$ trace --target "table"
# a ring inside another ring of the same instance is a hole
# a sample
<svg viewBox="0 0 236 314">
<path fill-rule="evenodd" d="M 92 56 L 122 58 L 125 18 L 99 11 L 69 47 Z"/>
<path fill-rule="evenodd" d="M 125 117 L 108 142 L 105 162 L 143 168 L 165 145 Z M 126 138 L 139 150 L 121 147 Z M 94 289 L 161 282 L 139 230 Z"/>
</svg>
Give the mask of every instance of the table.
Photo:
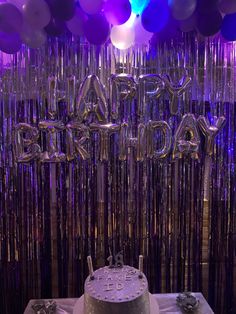
<svg viewBox="0 0 236 314">
<path fill-rule="evenodd" d="M 156 299 L 158 302 L 160 310 L 160 314 L 182 314 L 182 313 L 176 304 L 176 297 L 179 295 L 176 293 L 169 293 L 167 294 L 155 294 L 153 295 Z M 73 314 L 73 308 L 78 300 L 78 298 L 68 298 L 66 299 L 53 299 L 57 304 L 57 309 L 56 314 Z M 200 301 L 200 304 L 197 312 L 193 313 L 196 314 L 214 314 L 214 313 L 201 293 L 197 292 L 192 294 Z M 24 314 L 35 314 L 35 312 L 31 308 L 33 304 L 38 303 L 41 301 L 47 301 L 45 300 L 30 300 L 24 312 Z"/>
</svg>

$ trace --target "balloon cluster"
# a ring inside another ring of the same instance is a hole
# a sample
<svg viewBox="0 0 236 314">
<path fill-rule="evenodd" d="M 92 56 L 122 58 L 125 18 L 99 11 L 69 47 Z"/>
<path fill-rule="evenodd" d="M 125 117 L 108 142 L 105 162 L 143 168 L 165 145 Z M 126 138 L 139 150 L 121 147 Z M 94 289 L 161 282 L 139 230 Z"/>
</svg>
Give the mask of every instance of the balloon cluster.
<svg viewBox="0 0 236 314">
<path fill-rule="evenodd" d="M 194 30 L 204 36 L 211 36 L 221 32 L 222 37 L 226 40 L 231 41 L 236 40 L 236 0 L 191 0 L 0 0 L 0 50 L 6 53 L 15 53 L 21 48 L 22 42 L 32 48 L 39 48 L 47 41 L 47 35 L 60 37 L 59 36 L 70 33 L 74 36 L 84 36 L 89 43 L 96 45 L 101 45 L 105 43 L 110 39 L 113 45 L 120 49 L 126 49 L 136 44 L 141 45 L 148 44 L 153 34 L 156 33 L 159 39 L 163 38 L 165 39 L 175 34 L 180 31 L 187 32 Z"/>
</svg>

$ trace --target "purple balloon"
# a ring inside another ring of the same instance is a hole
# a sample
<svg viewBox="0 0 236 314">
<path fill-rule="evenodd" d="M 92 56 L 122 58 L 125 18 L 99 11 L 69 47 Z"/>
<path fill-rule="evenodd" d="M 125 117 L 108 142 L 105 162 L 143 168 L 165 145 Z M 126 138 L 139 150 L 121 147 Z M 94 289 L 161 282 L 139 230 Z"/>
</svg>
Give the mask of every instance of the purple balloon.
<svg viewBox="0 0 236 314">
<path fill-rule="evenodd" d="M 215 34 L 221 29 L 222 21 L 222 16 L 218 9 L 214 11 L 207 13 L 198 14 L 196 25 L 196 27 L 200 34 L 204 36 L 211 36 Z"/>
<path fill-rule="evenodd" d="M 54 18 L 51 18 L 51 20 L 49 24 L 44 28 L 48 35 L 56 37 L 58 37 L 64 33 L 66 29 L 66 27 L 65 22 Z"/>
<path fill-rule="evenodd" d="M 77 7 L 76 10 L 76 12 L 73 18 L 67 22 L 66 21 L 66 25 L 68 29 L 73 35 L 77 35 L 80 36 L 84 34 L 84 26 L 87 19 L 87 15 L 80 9 L 82 8 Z"/>
<path fill-rule="evenodd" d="M 214 34 L 214 39 L 216 39 L 216 41 L 220 41 L 221 44 L 228 43 L 228 40 L 223 37 L 222 32 L 223 31 L 220 32 L 215 35 Z"/>
<path fill-rule="evenodd" d="M 86 13 L 91 15 L 93 14 L 97 14 L 101 12 L 103 4 L 103 0 L 79 0 L 79 4 L 82 10 Z"/>
<path fill-rule="evenodd" d="M 169 16 L 169 9 L 168 4 L 166 0 L 155 1 L 153 0 L 148 5 L 143 12 L 141 18 L 143 27 L 149 32 L 153 32 L 153 33 L 161 31 L 165 26 L 168 22 Z"/>
<path fill-rule="evenodd" d="M 236 1 L 234 0 L 222 0 L 219 4 L 219 8 L 222 12 L 227 14 L 236 13 Z"/>
<path fill-rule="evenodd" d="M 1 31 L 0 36 L 0 50 L 8 54 L 13 54 L 19 51 L 21 47 L 22 43 L 22 42 L 18 33 L 2 33 Z"/>
<path fill-rule="evenodd" d="M 51 14 L 52 14 L 54 18 L 59 19 L 64 21 L 68 21 L 73 18 L 76 8 L 75 1 L 73 0 L 47 0 L 47 4 L 48 3 L 51 10 Z"/>
<path fill-rule="evenodd" d="M 160 32 L 156 33 L 157 39 L 160 42 L 164 42 L 169 41 L 169 40 L 178 38 L 181 34 L 179 27 L 178 20 L 177 22 L 174 18 L 170 17 L 167 24 L 166 25 Z"/>
<path fill-rule="evenodd" d="M 114 25 L 119 25 L 125 23 L 129 18 L 131 14 L 131 5 L 129 1 L 130 0 L 107 0 L 104 4 L 104 13 L 108 21 L 109 22 Z"/>
<path fill-rule="evenodd" d="M 99 45 L 103 44 L 108 40 L 110 33 L 110 29 L 109 24 L 104 15 L 100 14 L 90 15 L 89 17 L 85 24 L 84 30 L 85 36 L 90 43 L 95 45 Z"/>
<path fill-rule="evenodd" d="M 221 33 L 223 37 L 224 38 L 229 41 L 235 41 L 236 39 L 236 13 L 232 13 L 234 14 L 228 14 L 224 16 L 221 29 Z"/>
<path fill-rule="evenodd" d="M 36 29 L 41 29 L 47 25 L 49 23 L 51 16 L 50 8 L 49 7 L 45 0 L 27 0 L 22 9 L 24 18 L 30 26 Z"/>
<path fill-rule="evenodd" d="M 198 0 L 197 5 L 197 11 L 203 13 L 211 12 L 212 11 L 216 11 L 218 7 L 219 1 L 220 0 Z"/>
<path fill-rule="evenodd" d="M 179 27 L 181 31 L 185 32 L 189 32 L 195 30 L 196 25 L 196 21 L 197 17 L 196 14 L 193 14 L 192 16 L 185 20 L 180 21 L 179 23 Z"/>
<path fill-rule="evenodd" d="M 13 4 L 7 3 L 0 3 L 0 31 L 10 33 L 14 33 L 20 31 L 22 27 L 23 22 L 23 18 L 21 13 Z"/>
</svg>

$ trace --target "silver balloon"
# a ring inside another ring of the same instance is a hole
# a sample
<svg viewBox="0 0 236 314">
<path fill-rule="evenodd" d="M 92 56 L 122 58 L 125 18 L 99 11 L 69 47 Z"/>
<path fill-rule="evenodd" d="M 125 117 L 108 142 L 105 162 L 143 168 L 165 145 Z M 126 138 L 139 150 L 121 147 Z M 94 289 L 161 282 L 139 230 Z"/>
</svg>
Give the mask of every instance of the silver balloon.
<svg viewBox="0 0 236 314">
<path fill-rule="evenodd" d="M 162 95 L 164 88 L 164 83 L 160 75 L 154 74 L 149 74 L 145 75 L 141 75 L 139 78 L 139 99 L 138 110 L 140 117 L 144 117 L 143 116 L 146 111 L 146 105 L 149 101 L 151 99 L 157 99 Z"/>
<path fill-rule="evenodd" d="M 27 0 L 22 7 L 22 11 L 23 15 L 24 18 L 31 27 L 31 28 L 39 30 L 45 28 L 43 27 L 47 26 L 50 21 L 51 17 L 51 14 L 50 9 L 46 1 L 42 0 Z"/>
<path fill-rule="evenodd" d="M 143 161 L 145 157 L 146 153 L 146 126 L 144 124 L 140 123 L 138 126 L 138 130 L 137 145 L 137 152 L 136 157 L 137 161 Z"/>
<path fill-rule="evenodd" d="M 170 104 L 170 111 L 173 115 L 177 114 L 178 110 L 178 101 L 179 97 L 183 96 L 186 92 L 190 86 L 191 82 L 191 77 L 187 76 L 182 77 L 178 84 L 174 84 L 169 76 L 170 75 L 164 75 L 163 78 L 165 85 L 166 90 L 169 94 L 171 103 Z"/>
<path fill-rule="evenodd" d="M 184 154 L 189 155 L 194 159 L 199 159 L 199 151 L 200 137 L 197 124 L 197 120 L 193 114 L 188 114 L 184 115 L 174 137 L 173 159 L 182 158 Z"/>
<path fill-rule="evenodd" d="M 87 119 L 88 115 L 93 112 L 96 116 L 99 122 L 107 122 L 108 112 L 108 106 L 104 87 L 99 79 L 96 75 L 90 75 L 82 82 L 79 92 L 77 104 L 77 113 L 79 121 L 81 122 Z"/>
<path fill-rule="evenodd" d="M 120 127 L 119 140 L 119 158 L 121 161 L 125 161 L 127 158 L 127 148 L 128 130 L 128 124 L 124 122 L 125 123 L 122 123 Z"/>
<path fill-rule="evenodd" d="M 214 117 L 214 124 L 212 125 L 211 126 L 209 120 L 205 117 L 204 116 L 200 116 L 198 119 L 198 122 L 201 130 L 205 136 L 206 137 L 205 144 L 205 153 L 210 156 L 213 154 L 214 148 L 214 144 L 215 138 L 225 125 L 226 121 L 225 117 L 222 116 L 218 118 L 216 117 Z"/>
<path fill-rule="evenodd" d="M 69 117 L 73 117 L 75 112 L 75 108 L 76 90 L 76 77 L 73 75 L 67 79 L 67 88 L 66 92 L 67 96 L 67 114 Z"/>
<path fill-rule="evenodd" d="M 22 8 L 26 1 L 24 0 L 7 0 L 6 2 L 14 4 L 18 9 L 22 10 Z"/>
<path fill-rule="evenodd" d="M 119 125 L 110 123 L 106 124 L 100 124 L 94 123 L 90 124 L 90 130 L 98 131 L 100 134 L 100 158 L 99 156 L 100 161 L 105 161 L 109 160 L 109 149 L 110 135 L 119 131 L 120 130 L 120 126 Z"/>
<path fill-rule="evenodd" d="M 14 133 L 14 148 L 15 158 L 16 162 L 22 163 L 26 163 L 38 158 L 40 154 L 41 150 L 40 146 L 37 143 L 39 136 L 39 132 L 37 128 L 30 125 L 26 123 L 20 123 L 15 126 Z"/>
<path fill-rule="evenodd" d="M 204 161 L 204 165 L 203 170 L 204 168 L 203 175 L 203 200 L 207 202 L 210 200 L 211 181 L 212 167 L 212 158 L 208 155 L 206 155 Z"/>
<path fill-rule="evenodd" d="M 200 116 L 198 119 L 199 126 L 205 137 L 205 155 L 206 153 L 204 164 L 203 185 L 203 193 L 204 201 L 209 201 L 210 197 L 211 178 L 212 168 L 212 157 L 214 150 L 214 144 L 215 138 L 225 125 L 226 121 L 225 117 L 221 116 L 220 118 L 214 117 L 213 125 L 210 125 L 209 119 L 203 116 Z"/>
<path fill-rule="evenodd" d="M 119 159 L 123 161 L 127 160 L 128 154 L 128 148 L 131 147 L 135 149 L 136 149 L 136 160 L 139 161 L 143 161 L 146 155 L 146 127 L 145 125 L 141 123 L 138 125 L 137 138 L 131 137 L 129 137 L 128 130 L 128 124 L 126 123 L 122 123 L 120 127 L 119 138 Z"/>
<path fill-rule="evenodd" d="M 149 158 L 153 158 L 153 157 L 157 159 L 165 158 L 169 153 L 171 149 L 172 141 L 172 132 L 170 127 L 168 123 L 164 121 L 149 121 L 148 126 L 147 150 L 147 155 Z M 155 130 L 159 130 L 163 133 L 164 137 L 164 142 L 162 146 L 159 150 L 154 150 L 154 132 Z"/>
<path fill-rule="evenodd" d="M 55 119 L 57 115 L 57 79 L 57 78 L 53 76 L 48 78 L 48 110 L 49 118 L 51 119 Z"/>
<path fill-rule="evenodd" d="M 111 114 L 113 119 L 118 119 L 119 115 L 120 102 L 126 100 L 132 100 L 134 97 L 136 93 L 136 84 L 133 77 L 131 75 L 125 74 L 116 74 L 111 76 L 111 87 L 112 85 L 111 92 L 111 102 L 112 100 L 111 109 Z"/>
<path fill-rule="evenodd" d="M 67 160 L 71 161 L 75 159 L 78 155 L 84 160 L 89 159 L 90 155 L 88 151 L 84 147 L 84 145 L 88 140 L 90 138 L 89 129 L 87 126 L 76 121 L 71 121 L 66 125 L 67 135 L 67 143 L 66 141 L 67 148 Z M 82 136 L 78 136 L 74 133 L 78 133 Z"/>
<path fill-rule="evenodd" d="M 190 17 L 194 12 L 196 8 L 197 2 L 197 0 L 169 0 L 169 4 L 173 17 L 177 20 L 184 20 Z"/>
<path fill-rule="evenodd" d="M 45 43 L 47 39 L 47 35 L 45 31 L 43 30 L 38 30 L 32 29 L 32 27 L 31 26 L 24 23 L 21 31 L 20 34 L 23 43 L 24 43 L 29 47 L 34 49 L 42 47 Z"/>
<path fill-rule="evenodd" d="M 40 121 L 39 123 L 39 127 L 42 131 L 46 132 L 46 148 L 47 150 L 41 154 L 40 158 L 41 162 L 64 162 L 66 159 L 66 155 L 62 152 L 60 150 L 60 142 L 58 137 L 59 133 L 65 129 L 65 126 L 62 121 L 51 121 L 45 120 L 47 121 Z"/>
<path fill-rule="evenodd" d="M 219 1 L 218 7 L 220 10 L 222 12 L 226 14 L 231 14 L 236 13 L 236 1 L 234 0 L 223 0 Z"/>
</svg>

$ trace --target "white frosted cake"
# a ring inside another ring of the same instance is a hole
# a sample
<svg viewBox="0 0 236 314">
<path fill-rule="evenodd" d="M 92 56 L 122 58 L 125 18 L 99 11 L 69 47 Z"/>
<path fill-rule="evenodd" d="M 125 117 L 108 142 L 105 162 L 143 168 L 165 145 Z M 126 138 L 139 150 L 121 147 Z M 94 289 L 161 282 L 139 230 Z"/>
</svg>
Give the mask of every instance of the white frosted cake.
<svg viewBox="0 0 236 314">
<path fill-rule="evenodd" d="M 106 266 L 93 272 L 91 261 L 89 264 L 90 274 L 85 281 L 84 290 L 84 294 L 80 299 L 73 313 L 76 314 L 155 314 L 159 314 L 159 308 L 156 301 L 149 292 L 147 279 L 143 272 L 133 267 L 125 265 L 122 265 L 118 267 L 112 266 Z"/>
<path fill-rule="evenodd" d="M 140 272 L 135 268 L 128 266 L 122 266 L 124 267 L 113 268 L 105 267 L 101 268 L 94 272 L 94 276 L 92 280 L 90 276 L 86 279 L 84 291 L 84 313 L 87 314 L 121 314 L 150 314 L 150 308 L 148 287 L 148 283 L 146 278 L 143 273 L 141 279 Z"/>
</svg>

